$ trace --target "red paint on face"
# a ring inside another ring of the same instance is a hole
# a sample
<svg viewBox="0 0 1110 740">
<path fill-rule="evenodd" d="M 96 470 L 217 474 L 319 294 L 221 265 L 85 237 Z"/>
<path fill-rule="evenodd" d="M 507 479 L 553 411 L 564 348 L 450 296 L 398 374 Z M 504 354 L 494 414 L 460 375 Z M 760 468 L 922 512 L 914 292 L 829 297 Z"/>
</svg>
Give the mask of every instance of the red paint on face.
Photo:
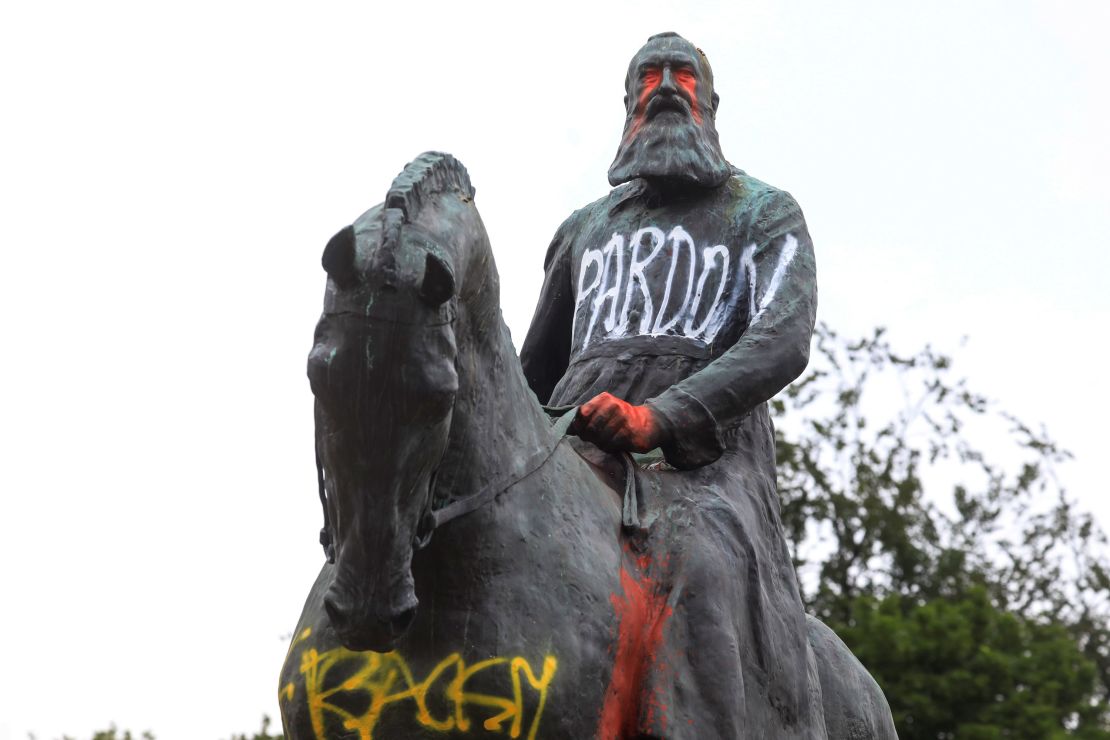
<svg viewBox="0 0 1110 740">
<path fill-rule="evenodd" d="M 698 105 L 697 90 L 697 78 L 693 71 L 689 68 L 684 67 L 677 70 L 674 74 L 675 79 L 680 88 L 686 92 L 689 101 L 691 105 L 692 113 L 695 122 L 700 125 L 702 122 L 702 116 Z"/>
<path fill-rule="evenodd" d="M 661 704 L 654 695 L 644 696 L 649 669 L 658 664 L 663 627 L 673 611 L 666 603 L 665 594 L 657 592 L 655 581 L 647 574 L 652 562 L 649 556 L 634 556 L 625 549 L 629 556 L 622 564 L 620 574 L 622 595 L 611 594 L 610 599 L 619 622 L 617 643 L 612 676 L 605 697 L 597 736 L 598 740 L 622 740 L 638 736 L 641 714 L 648 725 L 666 722 L 666 706 Z M 630 572 L 626 564 L 630 558 L 634 564 L 634 572 Z"/>
<path fill-rule="evenodd" d="M 635 117 L 633 124 L 629 131 L 628 138 L 632 138 L 638 133 L 644 122 L 646 106 L 652 95 L 662 82 L 663 72 L 660 67 L 647 67 L 641 75 L 641 90 L 637 101 Z M 702 115 L 698 105 L 697 90 L 697 78 L 695 73 L 690 67 L 680 67 L 672 71 L 673 79 L 684 93 L 687 100 L 690 104 L 692 115 L 696 123 L 700 125 L 702 121 Z"/>
<path fill-rule="evenodd" d="M 659 85 L 662 79 L 662 72 L 659 68 L 653 67 L 647 69 L 644 73 L 641 80 L 642 88 L 638 101 L 638 109 L 642 110 L 645 106 L 650 96 Z"/>
<path fill-rule="evenodd" d="M 644 122 L 646 105 L 651 95 L 661 82 L 662 76 L 661 71 L 657 68 L 647 68 L 643 74 L 641 81 L 642 88 L 637 101 L 634 120 L 628 134 L 629 139 L 634 138 L 638 133 Z"/>
</svg>

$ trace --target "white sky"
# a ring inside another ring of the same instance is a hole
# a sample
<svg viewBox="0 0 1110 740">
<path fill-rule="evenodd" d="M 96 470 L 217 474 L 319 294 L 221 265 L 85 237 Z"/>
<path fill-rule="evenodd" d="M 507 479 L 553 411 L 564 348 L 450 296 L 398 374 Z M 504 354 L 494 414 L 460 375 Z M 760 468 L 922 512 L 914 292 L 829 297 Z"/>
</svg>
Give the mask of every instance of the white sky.
<svg viewBox="0 0 1110 740">
<path fill-rule="evenodd" d="M 0 407 L 0 740 L 90 734 L 110 723 L 154 731 L 160 740 L 214 739 L 255 728 L 263 711 L 276 717 L 277 676 L 286 643 L 322 558 L 312 450 L 311 397 L 303 369 L 325 284 L 318 257 L 329 236 L 381 199 L 395 173 L 422 150 L 449 150 L 469 168 L 502 273 L 503 311 L 518 343 L 527 329 L 541 277 L 543 250 L 568 212 L 602 195 L 622 122 L 622 84 L 627 61 L 650 33 L 675 29 L 706 50 L 716 71 L 722 146 L 733 164 L 794 194 L 806 212 L 818 257 L 822 319 L 850 334 L 884 323 L 906 351 L 928 342 L 957 354 L 958 368 L 1003 407 L 1047 428 L 1078 457 L 1062 474 L 1070 490 L 1110 526 L 1105 469 L 1109 405 L 1105 384 L 1110 177 L 1110 4 L 1054 2 L 557 3 L 486 6 L 476 3 L 309 4 L 225 2 L 104 2 L 5 3 L 0 13 L 0 319 L 3 355 Z"/>
</svg>

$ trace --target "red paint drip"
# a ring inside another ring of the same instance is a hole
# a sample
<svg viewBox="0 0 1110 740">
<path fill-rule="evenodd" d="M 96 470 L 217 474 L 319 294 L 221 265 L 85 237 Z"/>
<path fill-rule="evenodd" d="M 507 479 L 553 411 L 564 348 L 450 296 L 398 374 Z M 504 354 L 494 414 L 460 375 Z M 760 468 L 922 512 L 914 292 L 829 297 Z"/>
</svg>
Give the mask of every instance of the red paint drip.
<svg viewBox="0 0 1110 740">
<path fill-rule="evenodd" d="M 661 723 L 666 721 L 666 707 L 653 695 L 645 696 L 645 685 L 649 670 L 658 664 L 663 627 L 673 611 L 666 603 L 665 594 L 657 592 L 654 582 L 647 573 L 652 561 L 649 556 L 635 556 L 629 553 L 635 564 L 634 574 L 622 562 L 620 577 L 622 596 L 611 594 L 610 598 L 619 622 L 617 643 L 612 675 L 606 692 L 597 736 L 599 740 L 621 740 L 634 737 L 639 733 L 639 722 L 642 712 L 649 726 L 658 718 Z"/>
</svg>

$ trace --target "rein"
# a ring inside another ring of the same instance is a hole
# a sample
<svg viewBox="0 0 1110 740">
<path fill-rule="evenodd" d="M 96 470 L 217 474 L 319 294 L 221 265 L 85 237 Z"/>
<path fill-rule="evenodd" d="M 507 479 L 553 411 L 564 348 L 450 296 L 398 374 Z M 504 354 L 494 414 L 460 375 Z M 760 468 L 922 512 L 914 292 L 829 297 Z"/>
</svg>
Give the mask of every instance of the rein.
<svg viewBox="0 0 1110 740">
<path fill-rule="evenodd" d="M 319 541 L 324 550 L 327 563 L 335 564 L 335 549 L 331 533 L 330 520 L 324 476 L 324 470 L 320 460 L 319 442 L 317 441 L 315 447 L 315 462 L 317 471 L 318 489 L 323 512 L 324 525 L 319 534 Z"/>
<path fill-rule="evenodd" d="M 431 498 L 418 524 L 413 544 L 414 550 L 420 550 L 429 543 L 434 532 L 438 527 L 478 509 L 495 499 L 538 471 L 552 456 L 565 437 L 577 414 L 578 405 L 555 407 L 542 406 L 544 412 L 556 419 L 550 429 L 553 433 L 551 443 L 530 456 L 521 473 L 508 475 L 486 486 L 476 493 L 454 501 L 439 509 L 432 509 Z M 627 530 L 639 528 L 634 462 L 628 452 L 620 455 L 625 471 L 625 487 L 622 498 L 622 527 Z M 329 564 L 335 562 L 335 549 L 332 537 L 324 472 L 317 445 L 316 462 L 319 494 L 324 516 L 324 526 L 320 532 L 320 540 Z"/>
<path fill-rule="evenodd" d="M 553 433 L 552 442 L 529 457 L 522 473 L 508 475 L 487 485 L 476 493 L 454 501 L 439 509 L 432 509 L 430 502 L 418 525 L 414 541 L 414 548 L 419 550 L 428 544 L 435 529 L 455 519 L 472 512 L 490 502 L 539 470 L 551 457 L 564 438 L 577 413 L 578 406 L 560 407 L 545 407 L 544 411 L 550 416 L 557 417 L 551 428 Z"/>
</svg>

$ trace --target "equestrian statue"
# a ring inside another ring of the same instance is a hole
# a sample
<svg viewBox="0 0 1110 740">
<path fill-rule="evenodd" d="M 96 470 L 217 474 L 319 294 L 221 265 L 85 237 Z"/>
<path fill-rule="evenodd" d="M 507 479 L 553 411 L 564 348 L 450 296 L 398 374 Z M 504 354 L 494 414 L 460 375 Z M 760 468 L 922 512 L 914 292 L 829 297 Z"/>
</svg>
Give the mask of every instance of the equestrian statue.
<svg viewBox="0 0 1110 740">
<path fill-rule="evenodd" d="M 307 368 L 315 403 L 316 450 L 326 561 L 309 593 L 281 672 L 279 700 L 286 737 L 295 740 L 403 738 L 716 739 L 896 739 L 888 704 L 871 676 L 831 630 L 805 613 L 780 519 L 775 477 L 774 433 L 766 402 L 800 374 L 807 364 L 816 308 L 815 261 L 806 223 L 794 198 L 727 163 L 714 124 L 718 101 L 706 55 L 676 33 L 652 36 L 631 61 L 626 78 L 626 121 L 606 196 L 573 213 L 559 228 L 546 254 L 543 290 L 519 359 L 499 310 L 499 279 L 468 173 L 451 155 L 427 152 L 406 166 L 380 202 L 330 239 L 322 255 L 328 285 Z"/>
</svg>

